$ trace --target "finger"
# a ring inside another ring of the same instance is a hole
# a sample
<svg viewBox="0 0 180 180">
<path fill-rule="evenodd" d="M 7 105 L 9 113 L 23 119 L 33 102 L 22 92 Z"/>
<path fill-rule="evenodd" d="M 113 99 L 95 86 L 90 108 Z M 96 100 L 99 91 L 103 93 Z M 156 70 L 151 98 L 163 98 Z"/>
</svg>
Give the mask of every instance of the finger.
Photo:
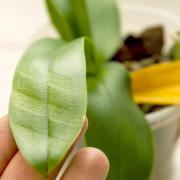
<svg viewBox="0 0 180 180">
<path fill-rule="evenodd" d="M 93 148 L 84 148 L 79 151 L 71 162 L 68 168 L 64 174 L 62 178 L 62 180 L 70 180 L 74 179 L 81 180 L 105 180 L 107 176 L 109 169 L 109 162 L 106 156 L 100 150 Z"/>
<path fill-rule="evenodd" d="M 17 180 L 25 180 L 23 179 L 30 180 L 43 180 L 50 179 L 54 180 L 63 164 L 63 161 L 50 176 L 51 177 L 43 177 L 40 173 L 35 170 L 25 161 L 20 152 L 19 152 L 12 158 L 11 162 L 10 162 L 2 175 L 2 180 L 12 180 L 10 179 Z M 87 121 L 86 121 L 83 126 L 82 131 L 80 136 L 82 137 L 82 136 L 87 128 Z M 78 141 L 79 139 L 81 137 L 78 137 Z M 67 152 L 70 153 L 70 152 L 71 151 Z"/>
<path fill-rule="evenodd" d="M 17 151 L 17 147 L 13 138 L 8 122 L 8 117 L 6 116 L 1 119 L 0 120 L 0 175 L 1 175 L 3 171 L 9 162 L 10 160 Z"/>
</svg>

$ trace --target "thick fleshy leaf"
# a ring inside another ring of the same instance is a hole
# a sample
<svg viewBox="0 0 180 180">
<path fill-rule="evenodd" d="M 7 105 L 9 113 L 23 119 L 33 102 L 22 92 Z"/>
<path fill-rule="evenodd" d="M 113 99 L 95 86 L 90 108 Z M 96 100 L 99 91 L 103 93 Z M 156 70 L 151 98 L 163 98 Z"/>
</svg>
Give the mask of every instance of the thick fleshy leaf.
<svg viewBox="0 0 180 180">
<path fill-rule="evenodd" d="M 54 169 L 62 160 L 67 152 L 74 142 L 81 130 L 85 118 L 87 102 L 86 77 L 85 50 L 84 51 L 85 41 L 83 38 L 64 45 L 64 43 L 58 40 L 50 39 L 44 39 L 37 42 L 25 53 L 16 69 L 13 82 L 13 89 L 10 101 L 9 110 L 10 125 L 17 144 L 25 159 L 36 169 L 45 176 L 51 173 Z"/>
<path fill-rule="evenodd" d="M 48 8 L 52 21 L 56 28 L 60 33 L 65 40 L 71 40 L 74 38 L 84 36 L 92 37 L 95 45 L 101 55 L 108 59 L 113 56 L 120 44 L 120 22 L 118 8 L 116 0 L 46 0 Z"/>
<path fill-rule="evenodd" d="M 153 139 L 150 128 L 146 121 L 142 112 L 138 108 L 134 102 L 131 94 L 130 79 L 129 75 L 126 69 L 119 64 L 115 63 L 107 63 L 98 74 L 96 77 L 87 77 L 88 89 L 88 109 L 87 114 L 89 121 L 89 127 L 86 138 L 87 145 L 99 148 L 105 152 L 110 161 L 110 172 L 107 179 L 112 180 L 146 180 L 149 178 L 153 162 Z"/>
<path fill-rule="evenodd" d="M 180 39 L 179 42 L 178 40 L 172 48 L 170 53 L 174 61 L 175 60 L 179 60 L 180 58 Z"/>
</svg>

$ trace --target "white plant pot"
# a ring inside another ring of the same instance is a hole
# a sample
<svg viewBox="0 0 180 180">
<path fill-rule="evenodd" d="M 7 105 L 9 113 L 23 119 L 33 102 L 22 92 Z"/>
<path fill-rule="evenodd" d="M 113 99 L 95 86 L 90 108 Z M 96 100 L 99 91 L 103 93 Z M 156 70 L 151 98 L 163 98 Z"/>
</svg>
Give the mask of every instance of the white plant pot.
<svg viewBox="0 0 180 180">
<path fill-rule="evenodd" d="M 156 155 L 152 177 L 153 180 L 171 180 L 172 164 L 172 158 L 178 136 L 178 129 L 180 121 L 180 106 L 171 106 L 164 109 L 145 115 L 152 128 L 154 133 L 156 149 Z M 146 6 L 133 2 L 127 3 L 127 1 L 123 1 L 122 6 L 122 16 L 123 16 L 122 20 L 123 24 L 122 26 L 123 30 L 123 35 L 132 32 L 141 32 L 143 28 L 147 28 L 149 26 L 160 25 L 164 26 L 165 30 L 165 39 L 166 43 L 165 50 L 169 49 L 169 48 L 172 43 L 172 34 L 179 30 L 180 24 L 180 19 L 173 14 L 162 9 L 155 7 L 156 3 L 154 1 L 154 6 Z"/>
<path fill-rule="evenodd" d="M 172 171 L 172 158 L 176 145 L 179 133 L 180 113 L 180 106 L 169 106 L 171 107 L 163 108 L 163 109 L 146 115 L 146 117 L 151 126 L 152 127 L 155 139 L 155 153 L 156 155 L 152 177 L 153 180 L 170 180 L 171 175 Z"/>
</svg>

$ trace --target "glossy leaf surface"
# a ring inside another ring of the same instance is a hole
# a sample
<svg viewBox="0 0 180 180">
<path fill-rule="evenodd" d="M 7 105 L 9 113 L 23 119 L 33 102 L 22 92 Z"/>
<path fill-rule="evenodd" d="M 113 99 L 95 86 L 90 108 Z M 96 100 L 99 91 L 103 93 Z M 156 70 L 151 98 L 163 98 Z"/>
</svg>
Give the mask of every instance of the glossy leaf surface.
<svg viewBox="0 0 180 180">
<path fill-rule="evenodd" d="M 88 91 L 88 109 L 87 114 L 89 121 L 89 128 L 87 133 L 86 140 L 88 146 L 94 146 L 103 150 L 110 160 L 110 172 L 107 179 L 110 180 L 147 180 L 150 175 L 153 162 L 153 140 L 150 128 L 146 121 L 142 112 L 138 108 L 134 102 L 131 94 L 130 79 L 128 72 L 120 64 L 114 63 L 107 63 L 95 77 L 87 77 Z"/>
<path fill-rule="evenodd" d="M 73 39 L 77 37 L 85 36 L 92 37 L 95 45 L 99 53 L 107 59 L 111 58 L 114 54 L 120 44 L 120 23 L 118 9 L 117 5 L 116 0 L 46 0 L 51 19 L 56 28 L 64 39 L 68 41 Z"/>
<path fill-rule="evenodd" d="M 25 159 L 37 170 L 45 176 L 49 175 L 54 169 L 63 159 L 67 152 L 74 142 L 81 130 L 85 118 L 87 102 L 86 77 L 85 50 L 84 51 L 85 41 L 83 38 L 67 44 L 61 41 L 52 39 L 44 39 L 37 42 L 31 46 L 22 58 L 16 69 L 13 82 L 13 88 L 9 108 L 10 125 L 17 144 Z"/>
</svg>

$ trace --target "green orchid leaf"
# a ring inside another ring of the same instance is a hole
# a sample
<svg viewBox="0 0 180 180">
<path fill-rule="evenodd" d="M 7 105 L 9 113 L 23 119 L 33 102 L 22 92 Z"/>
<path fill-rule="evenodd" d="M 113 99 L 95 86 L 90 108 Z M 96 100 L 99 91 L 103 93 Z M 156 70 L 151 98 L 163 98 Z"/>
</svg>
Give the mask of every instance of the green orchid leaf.
<svg viewBox="0 0 180 180">
<path fill-rule="evenodd" d="M 177 41 L 172 48 L 170 52 L 171 56 L 173 59 L 174 60 L 180 60 L 180 42 Z"/>
<path fill-rule="evenodd" d="M 87 77 L 88 91 L 88 107 L 87 114 L 89 121 L 89 128 L 86 137 L 86 142 L 88 146 L 93 146 L 102 149 L 110 160 L 110 172 L 107 179 L 110 180 L 147 180 L 150 174 L 153 162 L 153 137 L 149 126 L 146 121 L 142 112 L 138 108 L 134 102 L 132 97 L 129 74 L 125 68 L 119 64 L 110 62 L 112 63 L 107 63 L 95 77 L 91 76 Z"/>
<path fill-rule="evenodd" d="M 46 0 L 48 9 L 53 23 L 58 31 L 62 36 L 65 40 L 69 41 L 77 37 L 86 36 L 92 38 L 97 49 L 100 55 L 107 59 L 111 58 L 117 49 L 120 45 L 120 25 L 119 12 L 116 0 Z"/>
<path fill-rule="evenodd" d="M 60 33 L 64 40 L 69 41 L 70 41 L 76 38 L 75 34 L 75 27 L 73 24 L 72 26 L 73 22 L 72 16 L 73 17 L 72 11 L 70 8 L 69 3 L 68 1 L 56 0 L 46 0 L 47 5 L 49 13 L 51 17 L 52 22 L 56 28 L 59 33 Z M 74 32 L 73 30 L 74 28 Z"/>
<path fill-rule="evenodd" d="M 13 88 L 9 108 L 9 113 L 10 125 L 17 144 L 25 159 L 38 171 L 45 176 L 49 175 L 63 159 L 79 134 L 83 125 L 86 113 L 87 101 L 86 75 L 85 52 L 85 39 L 82 38 L 66 44 L 62 41 L 51 39 L 44 39 L 37 42 L 31 46 L 22 58 L 16 69 L 13 82 Z"/>
<path fill-rule="evenodd" d="M 174 60 L 180 60 L 180 32 L 177 32 L 173 34 L 173 38 L 175 42 L 174 43 L 172 47 L 171 48 L 169 53 L 173 61 Z"/>
</svg>

